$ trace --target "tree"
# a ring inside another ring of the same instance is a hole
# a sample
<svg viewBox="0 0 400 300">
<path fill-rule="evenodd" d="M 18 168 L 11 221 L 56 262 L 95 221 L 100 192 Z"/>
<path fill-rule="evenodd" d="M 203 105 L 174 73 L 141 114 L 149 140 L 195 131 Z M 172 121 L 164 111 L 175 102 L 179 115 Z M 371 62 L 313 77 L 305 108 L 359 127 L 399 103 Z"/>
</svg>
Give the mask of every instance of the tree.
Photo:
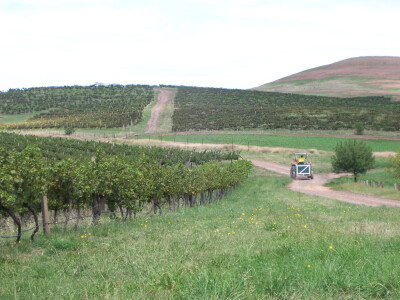
<svg viewBox="0 0 400 300">
<path fill-rule="evenodd" d="M 391 166 L 391 171 L 394 176 L 398 179 L 400 179 L 400 151 L 398 151 L 395 157 L 391 157 L 389 158 L 389 162 Z"/>
<path fill-rule="evenodd" d="M 353 173 L 354 177 L 354 182 L 357 182 L 357 178 L 359 174 L 364 174 L 370 169 L 374 166 L 375 160 L 373 156 L 371 149 L 363 140 L 348 140 L 343 143 L 338 143 L 335 149 L 335 154 L 331 158 L 332 166 L 334 172 L 338 172 L 342 171 L 349 172 Z"/>
<path fill-rule="evenodd" d="M 65 133 L 65 135 L 70 135 L 74 133 L 75 131 L 76 130 L 72 127 L 66 127 L 64 131 Z"/>
<path fill-rule="evenodd" d="M 363 135 L 364 133 L 364 127 L 362 123 L 360 122 L 356 122 L 354 126 L 354 128 L 356 131 L 356 135 Z"/>
</svg>

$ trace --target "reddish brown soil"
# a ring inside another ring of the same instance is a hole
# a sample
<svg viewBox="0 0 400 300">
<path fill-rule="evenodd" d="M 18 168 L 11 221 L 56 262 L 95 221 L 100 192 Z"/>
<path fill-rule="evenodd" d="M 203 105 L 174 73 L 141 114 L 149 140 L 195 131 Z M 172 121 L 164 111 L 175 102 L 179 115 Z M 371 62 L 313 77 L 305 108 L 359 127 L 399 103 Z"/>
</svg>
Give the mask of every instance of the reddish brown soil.
<svg viewBox="0 0 400 300">
<path fill-rule="evenodd" d="M 170 95 L 172 92 L 168 90 L 162 89 L 160 89 L 159 92 L 157 103 L 153 109 L 152 108 L 151 116 L 148 122 L 147 128 L 145 132 L 148 133 L 152 133 L 156 131 L 157 129 L 157 124 L 159 117 L 163 111 L 167 102 L 169 99 Z"/>
<path fill-rule="evenodd" d="M 350 175 L 348 174 L 340 174 L 330 173 L 328 174 L 317 174 L 314 176 L 314 180 L 294 180 L 289 184 L 288 188 L 294 191 L 307 194 L 328 198 L 359 205 L 376 206 L 400 207 L 400 201 L 391 200 L 368 195 L 364 195 L 341 191 L 336 191 L 324 186 L 329 180 L 342 176 Z M 275 163 L 259 160 L 251 160 L 254 165 L 265 169 L 289 176 L 289 167 Z"/>
<path fill-rule="evenodd" d="M 297 73 L 258 87 L 254 90 L 283 92 L 312 95 L 320 95 L 340 97 L 383 96 L 389 96 L 395 100 L 400 100 L 400 57 L 375 56 L 363 57 L 352 58 Z M 329 79 L 328 81 L 320 80 L 322 79 Z"/>
<path fill-rule="evenodd" d="M 284 82 L 297 80 L 314 79 L 320 79 L 334 77 L 366 77 L 375 78 L 396 79 L 400 79 L 400 57 L 358 57 L 344 60 L 331 64 L 305 71 L 286 77 L 274 82 Z"/>
</svg>

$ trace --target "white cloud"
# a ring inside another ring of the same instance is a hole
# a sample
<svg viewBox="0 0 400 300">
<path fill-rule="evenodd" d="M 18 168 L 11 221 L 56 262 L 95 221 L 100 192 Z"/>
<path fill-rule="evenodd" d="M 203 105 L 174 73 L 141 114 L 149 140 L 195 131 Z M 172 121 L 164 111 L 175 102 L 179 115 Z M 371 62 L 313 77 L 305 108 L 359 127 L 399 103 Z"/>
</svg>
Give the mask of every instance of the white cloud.
<svg viewBox="0 0 400 300">
<path fill-rule="evenodd" d="M 400 55 L 400 35 L 397 31 L 399 5 L 373 5 L 360 1 L 326 2 L 313 0 L 303 1 L 262 1 L 222 0 L 162 1 L 158 0 L 142 1 L 94 1 L 90 0 L 76 1 L 25 0 L 21 1 L 5 1 L 0 4 L 0 33 L 2 40 L 0 51 L 0 90 L 17 87 L 81 84 L 90 84 L 94 82 L 126 83 L 175 84 L 240 88 L 250 88 L 303 70 L 354 56 L 371 55 Z"/>
</svg>

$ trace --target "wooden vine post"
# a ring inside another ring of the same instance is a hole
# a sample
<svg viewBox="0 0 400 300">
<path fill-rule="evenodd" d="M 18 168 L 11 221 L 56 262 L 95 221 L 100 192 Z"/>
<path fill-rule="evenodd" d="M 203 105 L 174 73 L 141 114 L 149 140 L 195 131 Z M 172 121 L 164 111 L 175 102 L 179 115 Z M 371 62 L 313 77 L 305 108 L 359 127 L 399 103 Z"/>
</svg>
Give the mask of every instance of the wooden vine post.
<svg viewBox="0 0 400 300">
<path fill-rule="evenodd" d="M 46 235 L 50 235 L 50 225 L 48 208 L 47 199 L 47 195 L 43 195 L 41 198 L 42 217 L 43 221 L 43 226 L 44 234 Z"/>
</svg>

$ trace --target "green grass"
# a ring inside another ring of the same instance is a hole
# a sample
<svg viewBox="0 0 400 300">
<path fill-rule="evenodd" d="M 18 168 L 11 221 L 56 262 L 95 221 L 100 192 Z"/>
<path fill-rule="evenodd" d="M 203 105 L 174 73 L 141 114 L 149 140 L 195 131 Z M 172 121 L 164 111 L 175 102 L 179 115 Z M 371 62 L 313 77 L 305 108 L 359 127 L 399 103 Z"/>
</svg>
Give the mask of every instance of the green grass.
<svg viewBox="0 0 400 300">
<path fill-rule="evenodd" d="M 176 88 L 171 88 L 167 90 L 173 91 L 172 92 L 169 99 L 166 104 L 163 111 L 160 115 L 157 124 L 157 128 L 156 132 L 159 133 L 163 133 L 172 132 L 172 117 L 174 110 L 174 98 L 176 94 L 177 90 Z"/>
<path fill-rule="evenodd" d="M 400 298 L 400 255 L 400 229 L 399 209 L 375 208 L 356 206 L 335 201 L 291 192 L 285 188 L 290 178 L 268 176 L 266 172 L 256 171 L 233 194 L 216 204 L 184 210 L 162 216 L 145 216 L 131 222 L 123 223 L 113 222 L 61 235 L 56 231 L 48 238 L 40 234 L 32 244 L 25 235 L 19 247 L 13 247 L 9 241 L 0 241 L 0 298 L 37 299 L 67 298 L 72 299 L 142 299 L 146 298 L 161 299 L 175 298 L 184 299 L 349 299 Z M 81 238 L 86 232 L 87 238 Z"/>
<path fill-rule="evenodd" d="M 159 93 L 155 92 L 155 99 L 148 105 L 144 108 L 142 116 L 142 120 L 137 124 L 133 126 L 128 128 L 129 131 L 138 134 L 142 134 L 146 131 L 147 125 L 148 122 L 151 116 L 151 112 L 155 105 L 156 105 L 157 101 L 156 101 L 158 94 Z"/>
<path fill-rule="evenodd" d="M 248 159 L 256 159 L 269 161 L 288 166 L 288 176 L 289 174 L 289 169 L 293 160 L 293 153 L 273 153 L 269 152 L 263 153 L 257 153 L 245 151 L 241 153 L 241 157 Z M 309 159 L 312 163 L 313 172 L 318 173 L 327 173 L 332 172 L 331 159 L 331 155 L 309 154 Z"/>
<path fill-rule="evenodd" d="M 24 122 L 33 117 L 36 115 L 40 114 L 42 112 L 35 112 L 33 113 L 29 113 L 10 115 L 4 115 L 0 114 L 0 124 L 7 123 L 19 123 Z"/>
<path fill-rule="evenodd" d="M 388 169 L 390 166 L 388 159 L 382 158 L 375 158 L 375 164 L 374 169 L 370 170 L 366 174 L 360 175 L 358 179 L 358 183 L 354 183 L 354 177 L 346 177 L 338 178 L 334 179 L 326 185 L 329 186 L 336 190 L 355 192 L 356 193 L 373 195 L 378 197 L 382 197 L 395 200 L 400 200 L 400 192 L 394 190 L 394 183 L 397 187 L 400 183 L 400 179 L 396 178 L 390 173 Z M 378 189 L 377 184 L 378 183 L 384 182 L 384 188 L 380 187 Z M 374 186 L 372 187 L 370 182 L 374 182 Z M 367 180 L 369 184 L 367 187 L 366 182 Z"/>
<path fill-rule="evenodd" d="M 328 151 L 333 151 L 339 142 L 343 142 L 347 139 L 345 138 L 311 136 L 282 136 L 274 135 L 240 134 L 210 134 L 198 135 L 194 134 L 190 135 L 174 135 L 163 135 L 162 139 L 168 141 L 195 143 L 226 144 L 232 144 L 268 147 L 278 147 L 304 149 L 314 149 Z M 387 140 L 379 139 L 377 140 L 365 140 L 366 144 L 371 147 L 373 152 L 394 151 L 400 150 L 400 140 Z M 161 139 L 160 136 L 153 136 L 152 139 Z M 150 138 L 145 135 L 141 138 Z"/>
<path fill-rule="evenodd" d="M 366 175 L 361 177 L 359 183 L 354 183 L 353 177 L 344 177 L 332 180 L 327 186 L 329 186 L 336 190 L 343 191 L 347 191 L 355 193 L 371 195 L 384 198 L 395 200 L 400 200 L 400 192 L 394 190 L 393 183 L 390 183 L 395 180 L 391 179 L 385 182 L 385 188 L 377 187 L 377 182 L 381 182 L 380 178 L 373 173 L 369 174 L 367 173 Z M 365 183 L 366 180 L 368 180 L 369 184 L 368 187 Z M 375 182 L 374 183 L 374 187 L 371 186 L 371 181 Z M 396 184 L 398 187 L 400 181 L 397 181 Z M 376 178 L 374 179 L 367 179 L 368 178 Z"/>
</svg>

